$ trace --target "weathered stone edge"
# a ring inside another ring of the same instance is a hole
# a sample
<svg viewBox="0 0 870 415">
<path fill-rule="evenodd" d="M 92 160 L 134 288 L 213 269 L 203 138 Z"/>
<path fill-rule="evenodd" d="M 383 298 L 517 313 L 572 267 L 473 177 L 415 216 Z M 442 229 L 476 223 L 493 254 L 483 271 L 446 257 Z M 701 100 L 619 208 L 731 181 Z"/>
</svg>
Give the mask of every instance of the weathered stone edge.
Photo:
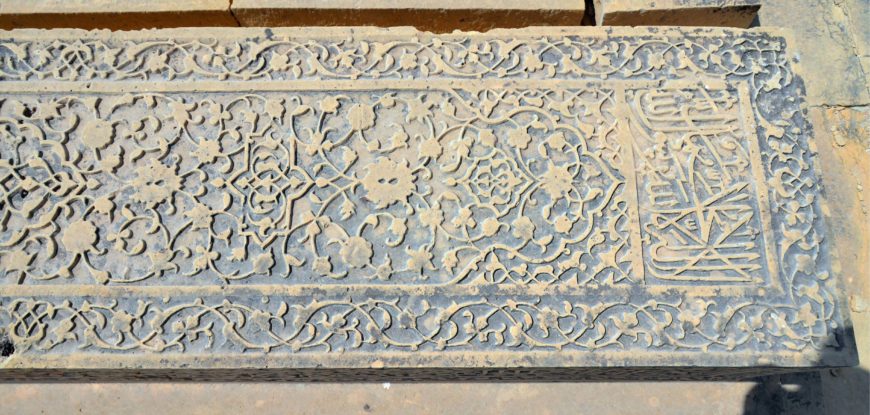
<svg viewBox="0 0 870 415">
<path fill-rule="evenodd" d="M 754 2 L 746 1 L 731 4 L 721 5 L 704 4 L 699 1 L 645 8 L 640 5 L 608 7 L 611 1 L 605 0 L 594 0 L 595 22 L 597 26 L 627 26 L 660 25 L 714 26 L 744 28 L 748 27 L 757 15 L 762 5 L 758 0 Z"/>
</svg>

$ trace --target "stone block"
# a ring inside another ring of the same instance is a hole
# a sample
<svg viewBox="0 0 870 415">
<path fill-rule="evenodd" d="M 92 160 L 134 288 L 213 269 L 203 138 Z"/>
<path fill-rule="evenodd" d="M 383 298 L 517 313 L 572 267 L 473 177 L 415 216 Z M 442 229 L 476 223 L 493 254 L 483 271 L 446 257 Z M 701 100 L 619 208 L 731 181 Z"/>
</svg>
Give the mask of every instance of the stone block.
<svg viewBox="0 0 870 415">
<path fill-rule="evenodd" d="M 762 26 L 791 27 L 797 44 L 794 53 L 805 63 L 803 75 L 807 85 L 807 102 L 812 106 L 867 106 L 870 102 L 870 84 L 866 75 L 870 67 L 865 60 L 870 58 L 865 48 L 870 37 L 862 35 L 868 25 L 857 23 L 867 21 L 864 17 L 870 17 L 870 12 L 866 12 L 868 0 L 836 2 L 803 2 L 800 7 L 793 7 L 794 2 L 790 0 L 765 0 L 765 7 L 759 11 L 759 21 Z"/>
<path fill-rule="evenodd" d="M 854 342 L 823 215 L 826 207 L 814 162 L 815 146 L 803 105 L 803 85 L 794 68 L 789 35 L 765 30 L 622 28 L 544 28 L 436 35 L 403 28 L 157 30 L 126 33 L 22 30 L 0 33 L 0 336 L 3 340 L 0 377 L 77 376 L 173 376 L 217 378 L 409 379 L 484 378 L 574 379 L 599 377 L 714 378 L 855 364 Z"/>
<path fill-rule="evenodd" d="M 24 0 L 0 2 L 0 29 L 25 28 L 71 28 L 124 30 L 191 26 L 198 27 L 221 26 L 238 26 L 229 9 L 229 0 L 190 0 L 186 1 L 164 0 Z"/>
<path fill-rule="evenodd" d="M 413 26 L 421 30 L 448 32 L 455 30 L 487 30 L 495 28 L 513 28 L 531 26 L 576 26 L 581 24 L 585 10 L 585 3 L 581 0 L 543 0 L 536 2 L 516 0 L 484 0 L 472 2 L 464 0 L 445 0 L 436 2 L 395 0 L 376 0 L 364 2 L 349 0 L 235 0 L 232 4 L 232 10 L 242 26 L 256 27 L 277 26 Z"/>
<path fill-rule="evenodd" d="M 620 26 L 706 26 L 746 28 L 752 23 L 761 5 L 761 0 L 594 0 L 594 5 L 597 25 Z"/>
</svg>

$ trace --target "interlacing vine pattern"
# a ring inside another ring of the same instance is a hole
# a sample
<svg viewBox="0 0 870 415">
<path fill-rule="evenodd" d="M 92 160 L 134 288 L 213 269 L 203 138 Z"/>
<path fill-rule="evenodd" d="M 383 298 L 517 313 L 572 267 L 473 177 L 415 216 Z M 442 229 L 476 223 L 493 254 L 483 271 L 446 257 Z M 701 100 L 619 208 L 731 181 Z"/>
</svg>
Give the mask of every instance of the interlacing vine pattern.
<svg viewBox="0 0 870 415">
<path fill-rule="evenodd" d="M 592 304 L 578 299 L 537 298 L 525 296 L 502 297 L 497 300 L 459 296 L 442 305 L 435 305 L 424 297 L 405 297 L 353 300 L 341 299 L 315 299 L 294 297 L 245 301 L 221 300 L 207 303 L 202 299 L 174 298 L 171 305 L 168 299 L 116 299 L 94 303 L 87 300 L 12 300 L 6 307 L 13 341 L 21 347 L 42 351 L 65 352 L 76 348 L 127 351 L 178 352 L 208 350 L 283 352 L 375 351 L 382 350 L 433 351 L 487 347 L 513 350 L 612 349 L 621 350 L 627 347 L 661 349 L 733 350 L 757 342 L 773 342 L 778 337 L 796 336 L 787 322 L 787 313 L 771 310 L 772 321 L 765 321 L 762 315 L 745 316 L 752 304 L 735 304 L 719 313 L 708 313 L 712 302 L 698 299 L 685 302 L 677 298 L 664 298 L 639 304 L 616 300 Z M 733 331 L 717 341 L 711 341 L 704 334 L 734 319 L 738 320 Z"/>
<path fill-rule="evenodd" d="M 214 39 L 177 38 L 153 32 L 115 36 L 80 32 L 0 37 L 0 88 L 12 88 L 0 98 L 0 285 L 38 294 L 0 295 L 0 334 L 10 337 L 19 353 L 164 352 L 279 353 L 462 351 L 580 350 L 797 352 L 840 346 L 843 317 L 835 293 L 813 167 L 810 129 L 800 108 L 802 87 L 789 65 L 784 39 L 761 32 L 648 30 L 648 35 L 584 35 L 561 29 L 546 34 L 432 35 L 379 32 L 306 39 L 280 29 L 242 38 L 223 33 Z M 80 286 L 68 297 L 48 291 Z"/>
<path fill-rule="evenodd" d="M 619 148 L 603 138 L 614 130 L 612 91 L 520 90 L 501 92 L 487 89 L 470 93 L 466 91 L 311 94 L 215 95 L 190 102 L 174 94 L 126 94 L 87 100 L 65 96 L 4 102 L 0 107 L 0 125 L 9 126 L 3 152 L 12 156 L 0 166 L 3 175 L 6 237 L 0 251 L 10 283 L 138 283 L 158 279 L 180 283 L 273 282 L 279 276 L 298 282 L 392 282 L 553 284 L 617 283 L 629 276 L 622 179 L 612 165 L 619 162 Z M 597 120 L 585 114 L 601 114 Z"/>
<path fill-rule="evenodd" d="M 331 39 L 301 39 L 266 31 L 253 38 L 156 39 L 152 36 L 137 38 L 86 37 L 75 31 L 70 38 L 5 39 L 0 42 L 0 80 L 55 80 L 72 81 L 105 80 L 239 80 L 399 79 L 444 78 L 457 79 L 502 78 L 656 79 L 662 75 L 681 78 L 692 74 L 749 76 L 766 72 L 767 59 L 782 53 L 783 43 L 760 33 L 746 33 L 730 38 L 709 30 L 700 29 L 689 32 L 651 30 L 647 36 L 578 36 L 567 32 L 560 35 L 536 36 L 528 34 L 465 36 L 421 36 L 417 33 L 367 36 L 335 36 Z"/>
</svg>

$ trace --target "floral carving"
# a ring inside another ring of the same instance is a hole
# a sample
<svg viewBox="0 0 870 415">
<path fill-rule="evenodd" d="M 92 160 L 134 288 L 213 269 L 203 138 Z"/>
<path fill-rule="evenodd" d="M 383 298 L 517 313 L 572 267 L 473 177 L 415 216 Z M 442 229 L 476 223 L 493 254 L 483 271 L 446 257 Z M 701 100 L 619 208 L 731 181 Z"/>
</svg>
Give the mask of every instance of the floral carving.
<svg viewBox="0 0 870 415">
<path fill-rule="evenodd" d="M 43 137 L 23 137 L 13 162 L 21 167 L 47 138 L 58 150 L 47 166 L 69 176 L 66 186 L 82 190 L 49 195 L 18 210 L 12 229 L 26 233 L 40 226 L 25 219 L 34 215 L 52 215 L 52 209 L 69 209 L 100 225 L 101 239 L 78 243 L 64 241 L 45 275 L 14 267 L 22 283 L 54 280 L 64 277 L 110 283 L 135 283 L 158 277 L 182 284 L 191 281 L 256 281 L 282 275 L 291 283 L 306 283 L 317 277 L 360 283 L 378 281 L 437 284 L 484 282 L 502 284 L 624 283 L 630 274 L 628 235 L 605 230 L 628 219 L 618 207 L 624 176 L 603 159 L 616 150 L 604 135 L 612 133 L 616 118 L 608 112 L 613 106 L 612 91 L 553 91 L 532 89 L 501 92 L 483 90 L 474 95 L 462 90 L 391 92 L 375 96 L 351 91 L 327 97 L 319 94 L 207 97 L 195 100 L 172 94 L 114 95 L 93 103 L 58 97 L 44 99 L 28 98 L 1 106 L 0 112 L 27 122 L 28 131 L 44 131 Z M 56 232 L 41 231 L 40 236 L 22 240 L 0 251 L 4 257 L 19 249 L 33 255 L 58 237 Z M 78 125 L 68 121 L 99 113 L 115 135 L 97 146 L 87 145 L 94 133 L 92 123 Z M 586 112 L 600 112 L 601 132 L 585 137 L 576 127 Z M 5 193 L 14 199 L 34 184 L 14 168 L 5 172 L 23 181 Z M 528 141 L 521 149 L 505 137 L 522 130 Z M 557 270 L 549 264 L 570 259 L 588 268 L 584 271 L 566 264 Z M 23 115 L 24 106 L 51 115 L 33 120 Z M 607 247 L 615 253 L 608 263 L 598 256 Z M 559 116 L 541 109 L 561 105 Z M 66 134 L 82 137 L 64 145 Z M 530 132 L 542 132 L 543 139 L 533 139 Z M 406 120 L 403 125 L 376 120 Z"/>
<path fill-rule="evenodd" d="M 807 121 L 800 108 L 801 83 L 791 70 L 783 38 L 760 32 L 650 30 L 648 35 L 585 35 L 559 30 L 511 35 L 454 35 L 301 40 L 295 31 L 222 39 L 147 39 L 91 33 L 53 40 L 28 35 L 0 41 L 0 85 L 10 90 L 0 104 L 0 284 L 30 286 L 74 284 L 153 286 L 247 285 L 264 296 L 185 295 L 172 298 L 0 296 L 0 328 L 26 353 L 70 353 L 71 347 L 118 352 L 280 352 L 470 350 L 732 351 L 794 353 L 834 346 L 843 338 L 842 311 L 834 293 Z M 109 92 L 57 91 L 22 91 L 12 81 L 93 81 Z M 174 82 L 262 80 L 276 88 L 252 93 L 226 82 L 226 90 L 177 91 Z M 385 285 L 432 291 L 437 295 L 386 295 Z M 267 291 L 313 287 L 324 294 L 274 295 Z M 331 83 L 322 90 L 293 89 L 297 80 Z M 131 81 L 153 81 L 154 91 L 131 90 Z M 764 293 L 751 298 L 734 295 L 742 289 Z M 690 204 L 702 221 L 684 214 Z M 704 246 L 686 242 L 701 233 Z M 658 198 L 668 185 L 673 198 Z M 697 127 L 715 118 L 718 126 Z M 670 285 L 653 293 L 649 285 Z"/>
<path fill-rule="evenodd" d="M 375 163 L 368 166 L 366 174 L 360 182 L 366 191 L 365 198 L 374 203 L 380 208 L 384 208 L 395 203 L 406 201 L 408 197 L 414 189 L 414 176 L 410 169 L 407 165 L 395 162 L 386 157 L 381 157 Z"/>
<path fill-rule="evenodd" d="M 136 175 L 131 184 L 138 190 L 132 196 L 132 200 L 148 205 L 156 205 L 166 201 L 176 192 L 180 190 L 182 180 L 176 173 L 173 167 L 164 165 L 159 160 L 151 159 L 149 164 L 137 168 Z"/>
<path fill-rule="evenodd" d="M 68 228 L 64 231 L 62 239 L 63 245 L 66 250 L 72 253 L 81 254 L 92 249 L 97 241 L 97 234 L 96 229 L 92 223 L 84 220 L 80 220 L 70 224 Z"/>
</svg>

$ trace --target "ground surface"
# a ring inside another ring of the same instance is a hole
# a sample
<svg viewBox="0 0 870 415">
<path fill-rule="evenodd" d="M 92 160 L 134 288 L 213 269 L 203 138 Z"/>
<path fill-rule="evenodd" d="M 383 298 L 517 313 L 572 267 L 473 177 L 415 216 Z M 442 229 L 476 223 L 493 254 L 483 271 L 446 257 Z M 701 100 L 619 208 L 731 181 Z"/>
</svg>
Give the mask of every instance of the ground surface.
<svg viewBox="0 0 870 415">
<path fill-rule="evenodd" d="M 870 213 L 870 91 L 866 75 L 870 69 L 870 26 L 861 23 L 870 21 L 870 0 L 765 0 L 758 22 L 762 26 L 789 26 L 796 34 L 807 84 L 810 115 L 815 124 L 822 170 L 830 204 L 830 220 L 852 311 L 852 318 L 863 362 L 860 368 L 767 378 L 749 382 L 695 382 L 544 384 L 517 383 L 367 384 L 135 383 L 121 384 L 0 384 L 0 414 L 119 414 L 157 413 L 168 414 L 302 414 L 339 413 L 352 414 L 429 413 L 640 414 L 870 414 L 868 375 L 870 346 Z"/>
</svg>

